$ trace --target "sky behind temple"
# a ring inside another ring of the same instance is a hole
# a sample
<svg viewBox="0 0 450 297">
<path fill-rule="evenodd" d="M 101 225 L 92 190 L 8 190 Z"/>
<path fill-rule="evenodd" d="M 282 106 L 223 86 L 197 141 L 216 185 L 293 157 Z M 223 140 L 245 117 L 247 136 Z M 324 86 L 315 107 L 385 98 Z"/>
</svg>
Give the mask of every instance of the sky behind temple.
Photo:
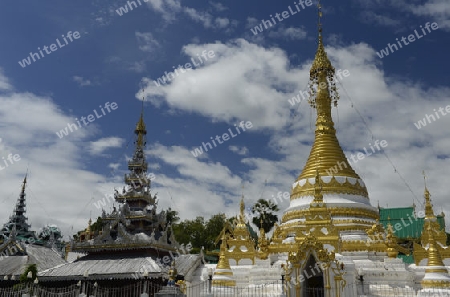
<svg viewBox="0 0 450 297">
<path fill-rule="evenodd" d="M 123 186 L 123 176 L 127 171 L 126 162 L 133 152 L 133 131 L 139 116 L 143 97 L 145 121 L 147 126 L 147 153 L 150 173 L 154 174 L 153 193 L 158 193 L 160 209 L 171 207 L 180 212 L 181 218 L 208 217 L 221 211 L 231 216 L 239 211 L 238 202 L 243 190 L 248 206 L 260 198 L 270 199 L 288 191 L 306 162 L 314 136 L 315 112 L 300 95 L 307 87 L 310 66 L 317 47 L 317 3 L 286 1 L 192 1 L 170 0 L 27 1 L 19 0 L 3 5 L 0 11 L 0 35 L 3 39 L 0 61 L 0 224 L 6 223 L 18 197 L 22 180 L 28 169 L 27 212 L 34 231 L 46 224 L 57 224 L 66 236 L 85 228 L 90 215 L 94 219 L 102 212 L 93 204 Z M 447 105 L 450 113 L 449 86 L 450 4 L 447 0 L 373 1 L 349 0 L 337 1 L 323 1 L 323 32 L 326 49 L 335 68 L 348 71 L 339 79 L 338 90 L 341 98 L 333 113 L 338 138 L 347 156 L 370 149 L 376 140 L 385 140 L 388 145 L 384 149 L 351 164 L 367 185 L 372 205 L 395 207 L 416 205 L 419 210 L 423 202 L 423 169 L 426 173 L 436 212 L 449 212 L 448 169 L 450 168 Z M 214 144 L 210 138 L 229 133 L 229 139 Z M 236 127 L 242 121 L 252 126 L 239 134 Z M 20 155 L 20 161 L 7 161 L 8 154 Z M 203 144 L 203 153 L 195 157 L 192 151 Z M 281 198 L 279 208 L 284 210 L 290 202 Z M 112 208 L 112 202 L 103 207 L 109 212 Z M 66 128 L 67 135 L 60 134 Z"/>
</svg>

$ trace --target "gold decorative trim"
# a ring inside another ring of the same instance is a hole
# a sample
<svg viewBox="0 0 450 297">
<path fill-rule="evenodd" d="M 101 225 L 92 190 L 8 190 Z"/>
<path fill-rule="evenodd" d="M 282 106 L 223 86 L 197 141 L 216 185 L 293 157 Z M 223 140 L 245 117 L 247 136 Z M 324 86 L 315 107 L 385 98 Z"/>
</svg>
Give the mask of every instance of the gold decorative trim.
<svg viewBox="0 0 450 297">
<path fill-rule="evenodd" d="M 331 217 L 339 216 L 350 217 L 355 217 L 366 218 L 375 220 L 379 219 L 379 214 L 377 209 L 372 211 L 364 208 L 357 208 L 349 206 L 350 207 L 327 207 Z M 293 210 L 288 212 L 283 215 L 282 219 L 282 223 L 295 219 L 304 218 L 305 215 L 309 213 L 309 208 L 307 209 Z M 338 219 L 332 221 L 338 221 Z"/>
<path fill-rule="evenodd" d="M 345 182 L 341 183 L 333 176 L 329 182 L 327 183 L 322 180 L 322 193 L 342 194 L 357 195 L 364 197 L 368 199 L 368 194 L 366 186 L 361 186 L 359 177 L 351 177 L 357 179 L 355 185 L 348 181 L 348 177 L 342 176 L 346 178 Z M 314 185 L 308 181 L 312 177 L 306 178 L 305 184 L 301 186 L 298 178 L 296 186 L 292 189 L 292 192 L 290 198 L 292 200 L 304 197 L 305 196 L 314 196 Z M 325 174 L 321 176 L 327 176 L 327 172 Z"/>
</svg>

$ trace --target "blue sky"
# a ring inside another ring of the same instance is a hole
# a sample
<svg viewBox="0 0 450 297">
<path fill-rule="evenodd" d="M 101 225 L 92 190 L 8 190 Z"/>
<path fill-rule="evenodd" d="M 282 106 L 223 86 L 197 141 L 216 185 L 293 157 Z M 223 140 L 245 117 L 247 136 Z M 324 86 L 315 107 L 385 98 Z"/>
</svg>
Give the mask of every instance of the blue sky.
<svg viewBox="0 0 450 297">
<path fill-rule="evenodd" d="M 19 0 L 3 6 L 0 12 L 0 35 L 3 41 L 0 56 L 0 158 L 19 153 L 21 159 L 0 171 L 0 216 L 6 221 L 14 206 L 24 174 L 29 170 L 28 215 L 35 230 L 47 223 L 58 224 L 66 235 L 85 227 L 89 216 L 96 217 L 101 212 L 92 204 L 121 186 L 126 162 L 133 149 L 133 131 L 140 112 L 141 98 L 145 97 L 145 115 L 150 171 L 155 174 L 154 191 L 158 192 L 160 208 L 171 207 L 181 212 L 182 218 L 207 217 L 220 211 L 232 215 L 236 213 L 244 181 L 247 204 L 288 191 L 304 166 L 313 140 L 315 114 L 305 101 L 293 106 L 287 101 L 306 88 L 309 70 L 317 45 L 317 12 L 315 4 L 305 8 L 255 35 L 251 29 L 274 15 L 295 7 L 294 1 L 207 1 L 149 0 L 121 15 L 115 11 L 128 4 L 124 1 L 63 2 L 59 1 L 33 2 Z M 423 184 L 422 169 L 427 171 L 429 188 L 437 211 L 449 211 L 446 167 L 450 165 L 448 131 L 450 116 L 443 116 L 418 129 L 414 124 L 439 108 L 449 105 L 449 61 L 450 5 L 446 0 L 396 1 L 379 0 L 375 1 L 346 0 L 338 3 L 323 1 L 323 33 L 328 54 L 336 69 L 347 69 L 351 75 L 342 79 L 338 90 L 341 96 L 338 108 L 333 110 L 339 140 L 347 155 L 361 151 L 376 139 L 388 141 L 385 152 L 372 155 L 352 165 L 365 181 L 373 205 L 406 206 L 422 202 Z M 253 123 L 251 128 L 197 157 L 190 152 L 211 138 L 225 133 L 241 121 Z M 152 82 L 176 67 L 190 62 L 205 51 L 214 53 L 213 57 L 159 87 Z M 91 124 L 60 138 L 55 134 L 82 117 L 99 111 L 107 103 L 116 102 L 118 108 L 93 119 Z M 423 36 L 382 58 L 376 53 L 402 38 L 414 33 L 414 29 Z M 57 43 L 56 38 L 62 45 L 24 68 L 18 63 L 40 48 Z M 424 35 L 420 29 L 427 23 L 437 22 L 439 28 Z M 64 43 L 62 35 L 66 35 L 79 31 L 79 38 Z M 279 203 L 282 210 L 288 206 L 288 200 Z M 108 203 L 105 209 L 109 212 L 113 203 Z"/>
</svg>

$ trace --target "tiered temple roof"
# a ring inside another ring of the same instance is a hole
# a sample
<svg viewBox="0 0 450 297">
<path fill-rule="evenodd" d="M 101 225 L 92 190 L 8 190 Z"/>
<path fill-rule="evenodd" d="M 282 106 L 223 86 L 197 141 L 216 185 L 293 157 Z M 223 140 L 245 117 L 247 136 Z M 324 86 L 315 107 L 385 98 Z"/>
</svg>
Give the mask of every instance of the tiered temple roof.
<svg viewBox="0 0 450 297">
<path fill-rule="evenodd" d="M 104 210 L 102 217 L 103 226 L 102 231 L 96 233 L 91 230 L 91 220 L 87 229 L 81 235 L 79 240 L 71 242 L 71 251 L 86 254 L 73 262 L 44 271 L 39 275 L 42 281 L 73 281 L 82 279 L 87 273 L 91 279 L 107 282 L 112 279 L 128 282 L 144 280 L 144 273 L 156 283 L 164 283 L 163 279 L 167 277 L 170 263 L 175 259 L 178 274 L 188 279 L 195 269 L 202 262 L 202 254 L 198 255 L 183 254 L 187 252 L 176 242 L 170 225 L 166 223 L 166 212 L 157 212 L 157 197 L 150 192 L 151 181 L 147 175 L 147 164 L 144 152 L 146 129 L 142 112 L 135 130 L 136 137 L 134 154 L 128 165 L 129 173 L 124 176 L 126 185 L 120 194 L 117 190 L 114 198 L 120 206 L 108 214 Z"/>
<path fill-rule="evenodd" d="M 148 165 L 145 156 L 144 149 L 146 144 L 145 139 L 147 132 L 142 113 L 134 131 L 136 135 L 135 150 L 132 158 L 128 163 L 129 173 L 124 176 L 125 185 L 120 193 L 116 189 L 114 196 L 116 201 L 120 206 L 117 210 L 114 206 L 114 210 L 108 215 L 104 210 L 102 216 L 103 228 L 99 234 L 93 234 L 89 226 L 83 234 L 80 241 L 72 243 L 71 251 L 90 253 L 95 253 L 107 251 L 118 251 L 149 250 L 165 252 L 174 252 L 179 246 L 175 239 L 170 225 L 166 224 L 166 215 L 165 211 L 157 212 L 157 196 L 150 193 L 151 181 L 147 174 Z"/>
<path fill-rule="evenodd" d="M 4 224 L 0 232 L 0 243 L 7 240 L 12 234 L 13 229 L 15 237 L 19 240 L 26 240 L 31 239 L 36 241 L 36 237 L 34 232 L 30 230 L 31 225 L 28 224 L 28 219 L 26 216 L 26 195 L 25 190 L 27 181 L 27 177 L 25 176 L 22 186 L 20 194 L 18 199 L 13 213 L 10 217 L 8 222 Z"/>
</svg>

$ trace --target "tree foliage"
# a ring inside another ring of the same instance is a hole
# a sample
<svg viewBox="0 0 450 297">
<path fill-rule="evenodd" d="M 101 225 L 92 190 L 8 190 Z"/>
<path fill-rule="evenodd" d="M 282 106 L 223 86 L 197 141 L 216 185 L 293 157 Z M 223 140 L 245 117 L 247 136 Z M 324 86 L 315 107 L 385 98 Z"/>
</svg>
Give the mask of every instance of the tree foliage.
<svg viewBox="0 0 450 297">
<path fill-rule="evenodd" d="M 227 219 L 224 213 L 220 213 L 212 216 L 209 220 L 205 220 L 204 217 L 199 216 L 192 220 L 185 220 L 177 224 L 173 225 L 174 234 L 177 241 L 182 244 L 186 244 L 191 243 L 193 248 L 191 252 L 197 252 L 203 247 L 207 250 L 212 250 L 216 248 L 214 243 L 217 237 L 220 233 L 224 226 Z"/>
<path fill-rule="evenodd" d="M 174 210 L 173 210 L 169 207 L 166 211 L 166 220 L 167 224 L 172 224 L 176 223 L 180 220 L 179 213 L 178 211 Z"/>
<path fill-rule="evenodd" d="M 37 265 L 35 264 L 31 264 L 29 265 L 28 265 L 24 272 L 20 276 L 20 283 L 22 283 L 31 282 L 35 280 L 37 276 Z M 32 276 L 31 278 L 28 278 L 28 273 L 31 272 Z"/>
<path fill-rule="evenodd" d="M 263 199 L 259 199 L 252 207 L 252 213 L 254 216 L 252 221 L 260 230 L 261 226 L 267 234 L 273 227 L 278 220 L 278 216 L 275 213 L 279 210 L 278 206 L 274 203 L 272 201 Z"/>
</svg>

